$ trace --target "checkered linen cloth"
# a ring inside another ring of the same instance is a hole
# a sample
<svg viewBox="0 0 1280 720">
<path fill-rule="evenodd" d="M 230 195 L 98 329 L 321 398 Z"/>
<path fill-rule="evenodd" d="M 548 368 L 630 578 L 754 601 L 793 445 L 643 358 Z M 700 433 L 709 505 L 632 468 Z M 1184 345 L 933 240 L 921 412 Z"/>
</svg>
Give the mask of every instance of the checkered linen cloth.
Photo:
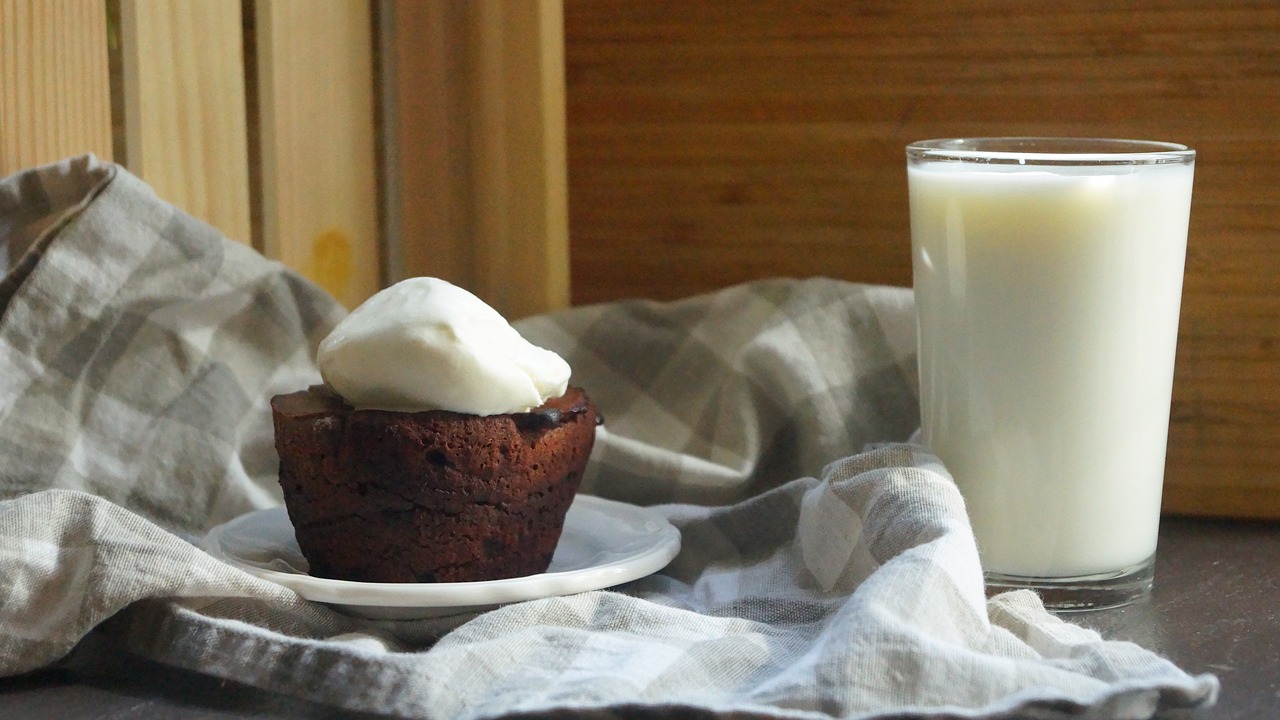
<svg viewBox="0 0 1280 720">
<path fill-rule="evenodd" d="M 1218 690 L 1213 676 L 1193 677 L 1137 645 L 1110 641 L 1048 615 L 1029 592 L 987 599 L 961 499 L 942 466 L 906 440 L 918 422 L 912 379 L 913 319 L 909 292 L 819 280 L 759 282 L 672 304 L 633 302 L 578 308 L 521 322 L 522 333 L 564 355 L 607 415 L 583 491 L 655 507 L 683 531 L 683 550 L 664 571 L 614 589 L 513 604 L 485 613 L 418 621 L 374 622 L 348 617 L 215 560 L 190 543 L 218 522 L 278 502 L 268 396 L 314 383 L 313 346 L 343 311 L 317 288 L 166 204 L 125 170 L 82 157 L 0 181 L 0 234 L 14 261 L 0 289 L 0 671 L 15 674 L 99 652 L 129 651 L 158 661 L 345 708 L 413 717 L 488 717 L 550 713 L 581 717 L 1146 718 L 1162 710 L 1211 705 Z"/>
</svg>

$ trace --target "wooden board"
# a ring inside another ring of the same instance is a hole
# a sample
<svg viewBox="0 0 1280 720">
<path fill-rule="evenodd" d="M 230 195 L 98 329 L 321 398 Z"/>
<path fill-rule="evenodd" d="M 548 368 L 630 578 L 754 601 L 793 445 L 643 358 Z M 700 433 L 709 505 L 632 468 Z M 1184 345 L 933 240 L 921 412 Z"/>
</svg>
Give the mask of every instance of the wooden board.
<svg viewBox="0 0 1280 720">
<path fill-rule="evenodd" d="M 993 135 L 1117 136 L 1179 141 L 1198 149 L 1198 157 L 1166 489 L 1166 509 L 1178 513 L 1280 518 L 1280 251 L 1280 165 L 1272 157 L 1280 135 L 1280 4 L 1267 0 L 1202 3 L 1189 0 L 1142 0 L 1120 6 L 1099 0 L 1065 3 L 959 0 L 953 3 L 805 1 L 565 0 L 572 299 L 576 304 L 634 296 L 676 298 L 760 277 L 825 275 L 865 282 L 909 285 L 910 259 L 903 148 L 907 142 L 930 137 Z"/>
<path fill-rule="evenodd" d="M 120 0 L 120 56 L 124 143 L 119 161 L 150 185 L 159 196 L 216 227 L 232 239 L 251 243 L 250 204 L 244 64 L 240 0 Z"/>
<path fill-rule="evenodd" d="M 261 178 L 263 252 L 301 271 L 351 308 L 382 287 L 374 89 L 373 26 L 370 3 L 363 0 L 257 0 L 251 34 L 255 39 Z"/>
<path fill-rule="evenodd" d="M 569 301 L 567 180 L 564 117 L 563 26 L 560 0 L 509 2 L 502 0 L 430 0 L 386 6 L 394 15 L 384 49 L 393 122 L 387 134 L 394 176 L 388 207 L 399 234 L 392 266 L 405 276 L 435 275 L 469 288 L 511 319 L 566 306 Z"/>
<path fill-rule="evenodd" d="M 0 176 L 89 152 L 107 161 L 113 158 L 106 11 L 105 4 L 75 0 L 0 0 Z"/>
<path fill-rule="evenodd" d="M 395 280 L 413 276 L 434 276 L 473 289 L 472 215 L 467 102 L 467 7 L 459 2 L 430 1 L 407 3 L 384 2 L 381 9 L 384 30 L 381 40 L 387 151 L 387 211 L 390 247 L 388 266 Z"/>
</svg>

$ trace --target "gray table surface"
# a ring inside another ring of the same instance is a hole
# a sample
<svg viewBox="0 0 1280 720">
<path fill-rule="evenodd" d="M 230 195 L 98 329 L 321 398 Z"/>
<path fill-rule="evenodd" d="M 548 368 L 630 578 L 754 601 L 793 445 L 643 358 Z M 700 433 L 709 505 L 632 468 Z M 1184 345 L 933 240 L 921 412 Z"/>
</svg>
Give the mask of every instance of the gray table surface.
<svg viewBox="0 0 1280 720">
<path fill-rule="evenodd" d="M 1191 673 L 1215 673 L 1223 684 L 1220 699 L 1212 709 L 1168 716 L 1196 720 L 1265 720 L 1280 716 L 1280 524 L 1168 518 L 1162 523 L 1155 589 L 1150 599 L 1126 608 L 1071 615 L 1070 620 L 1098 630 L 1105 638 L 1133 641 L 1161 654 Z M 24 718 L 206 720 L 253 717 L 263 719 L 353 719 L 377 717 L 344 712 L 123 655 L 109 666 L 76 664 L 0 680 L 0 717 Z"/>
</svg>

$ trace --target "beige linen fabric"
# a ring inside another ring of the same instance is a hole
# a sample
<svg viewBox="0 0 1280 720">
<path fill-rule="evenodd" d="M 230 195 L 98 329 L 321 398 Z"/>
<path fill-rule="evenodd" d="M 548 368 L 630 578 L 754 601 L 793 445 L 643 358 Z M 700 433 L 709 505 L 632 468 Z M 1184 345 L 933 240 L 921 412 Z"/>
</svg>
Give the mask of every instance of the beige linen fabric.
<svg viewBox="0 0 1280 720">
<path fill-rule="evenodd" d="M 546 714 L 583 717 L 888 718 L 1139 718 L 1213 703 L 1217 680 L 1189 674 L 1136 645 L 1110 641 L 1046 614 L 1033 594 L 1013 593 L 987 601 L 963 503 L 943 466 L 907 440 L 918 422 L 913 381 L 913 312 L 909 291 L 821 280 L 757 282 L 676 303 L 629 302 L 579 308 L 524 321 L 521 332 L 564 355 L 607 416 L 583 491 L 655 507 L 683 531 L 683 550 L 664 571 L 611 590 L 513 604 L 485 613 L 415 622 L 371 622 L 343 615 L 216 561 L 190 543 L 220 521 L 279 502 L 267 404 L 270 394 L 314 383 L 313 346 L 343 311 L 319 289 L 159 200 L 141 181 L 115 165 L 81 157 L 0 180 L 0 234 L 13 260 L 0 292 L 0 672 L 11 675 L 64 661 L 107 662 L 120 647 L 154 660 L 345 708 L 410 717 L 480 718 Z M 112 642 L 76 646 L 89 632 Z"/>
</svg>

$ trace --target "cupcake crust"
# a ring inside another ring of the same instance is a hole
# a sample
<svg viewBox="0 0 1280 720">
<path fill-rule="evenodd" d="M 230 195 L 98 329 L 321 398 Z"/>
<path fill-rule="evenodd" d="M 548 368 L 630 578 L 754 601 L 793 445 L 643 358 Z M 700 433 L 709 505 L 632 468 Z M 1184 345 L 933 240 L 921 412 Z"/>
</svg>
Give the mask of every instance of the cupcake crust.
<svg viewBox="0 0 1280 720">
<path fill-rule="evenodd" d="M 583 390 L 571 386 L 564 395 L 526 413 L 478 416 L 439 410 L 409 413 L 353 408 L 323 386 L 272 398 L 276 448 L 280 459 L 279 479 L 297 540 L 314 576 L 365 582 L 457 582 L 499 579 L 541 573 L 548 567 L 594 442 L 598 410 Z"/>
</svg>

